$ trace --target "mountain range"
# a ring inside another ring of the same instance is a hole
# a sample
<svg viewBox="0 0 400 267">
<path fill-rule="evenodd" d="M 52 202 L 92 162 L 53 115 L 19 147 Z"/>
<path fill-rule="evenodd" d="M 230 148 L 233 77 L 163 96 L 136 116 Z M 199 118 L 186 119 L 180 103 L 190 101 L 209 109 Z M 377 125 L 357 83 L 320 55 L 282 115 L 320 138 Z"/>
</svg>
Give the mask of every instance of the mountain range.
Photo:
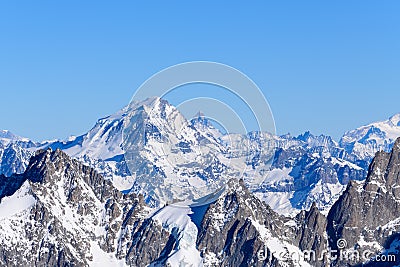
<svg viewBox="0 0 400 267">
<path fill-rule="evenodd" d="M 377 265 L 373 258 L 355 261 L 347 259 L 328 259 L 307 261 L 293 257 L 311 249 L 318 255 L 329 248 L 337 248 L 338 241 L 345 239 L 347 248 L 359 251 L 368 250 L 375 255 L 397 253 L 398 235 L 398 188 L 400 144 L 400 113 L 385 121 L 373 123 L 345 133 L 338 143 L 326 135 L 315 136 L 308 132 L 296 137 L 288 135 L 276 136 L 267 133 L 251 132 L 246 135 L 222 134 L 201 114 L 190 122 L 174 107 L 161 98 L 151 98 L 131 105 L 110 116 L 100 119 L 86 134 L 63 141 L 34 142 L 14 135 L 8 131 L 0 131 L 0 222 L 1 234 L 0 264 L 6 266 L 132 266 L 270 266 L 344 266 L 362 263 Z M 212 198 L 198 205 L 181 201 L 217 191 L 221 188 L 225 188 Z M 198 185 L 198 190 L 185 190 L 187 185 Z"/>
</svg>

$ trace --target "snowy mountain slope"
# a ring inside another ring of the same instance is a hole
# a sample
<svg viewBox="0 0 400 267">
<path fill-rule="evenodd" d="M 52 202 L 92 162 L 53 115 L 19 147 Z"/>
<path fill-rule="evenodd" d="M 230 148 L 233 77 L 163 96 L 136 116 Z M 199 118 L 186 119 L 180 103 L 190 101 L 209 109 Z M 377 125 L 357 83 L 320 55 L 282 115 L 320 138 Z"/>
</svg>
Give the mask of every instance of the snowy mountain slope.
<svg viewBox="0 0 400 267">
<path fill-rule="evenodd" d="M 4 149 L 0 150 L 0 174 L 3 174 L 7 176 L 10 176 L 15 173 L 23 173 L 28 165 L 30 157 L 33 155 L 33 152 L 29 149 L 23 147 L 20 143 L 16 142 L 16 143 L 12 142 L 7 145 Z"/>
<path fill-rule="evenodd" d="M 209 191 L 211 187 L 218 191 L 221 185 L 219 177 L 226 168 L 223 163 L 219 160 L 221 152 L 224 148 L 213 135 L 219 131 L 207 127 L 200 131 L 194 126 L 195 122 L 188 122 L 177 109 L 159 98 L 152 98 L 139 102 L 137 102 L 111 116 L 99 120 L 96 124 L 88 133 L 65 142 L 59 141 L 43 145 L 43 147 L 60 148 L 71 156 L 89 164 L 105 176 L 115 181 L 118 188 L 129 189 L 125 180 L 136 182 L 130 185 L 135 191 L 144 193 L 149 201 L 161 202 L 155 196 L 164 194 L 163 201 L 171 202 L 175 199 L 184 199 L 197 194 L 202 196 L 204 190 Z M 184 189 L 194 185 L 198 188 L 199 192 Z M 168 191 L 157 192 L 161 188 L 172 188 Z M 128 135 L 124 136 L 123 129 L 129 129 Z"/>
<path fill-rule="evenodd" d="M 29 142 L 31 141 L 27 138 L 25 138 L 18 136 L 7 130 L 0 130 L 0 143 L 4 146 L 5 146 L 12 142 L 18 142 L 16 141 L 25 142 Z"/>
<path fill-rule="evenodd" d="M 302 254 L 300 247 L 304 250 L 313 248 L 317 252 L 324 251 L 326 242 L 323 237 L 324 229 L 324 218 L 315 207 L 311 210 L 293 219 L 282 216 L 276 213 L 267 205 L 255 197 L 245 186 L 243 181 L 231 180 L 228 184 L 227 189 L 217 200 L 208 207 L 200 225 L 197 243 L 204 259 L 205 266 L 324 266 L 325 262 L 309 262 L 298 256 Z M 316 229 L 310 225 L 320 224 L 322 229 Z"/>
<path fill-rule="evenodd" d="M 38 152 L 31 160 L 28 168 L 25 173 L 18 176 L 24 179 L 23 184 L 10 196 L 1 197 L 0 208 L 1 213 L 0 220 L 0 252 L 2 256 L 0 262 L 1 266 L 106 266 L 136 266 L 145 266 L 144 257 L 136 254 L 132 247 L 134 234 L 141 228 L 151 210 L 144 205 L 141 199 L 132 194 L 124 195 L 114 188 L 110 182 L 105 180 L 92 169 L 70 158 L 60 150 L 54 151 L 49 150 Z M 4 178 L 12 181 L 15 177 Z M 134 264 L 138 259 L 141 264 Z"/>
<path fill-rule="evenodd" d="M 278 146 L 273 164 L 271 170 L 265 173 L 264 177 L 265 179 L 261 186 L 253 191 L 259 198 L 269 203 L 274 210 L 282 214 L 293 216 L 303 209 L 309 209 L 312 205 L 314 201 L 320 210 L 326 213 L 344 189 L 349 180 L 362 180 L 366 175 L 366 170 L 357 164 L 364 165 L 357 161 L 356 164 L 346 160 L 344 150 L 338 146 L 330 137 L 324 136 L 314 136 L 310 133 L 306 133 L 297 137 L 285 136 L 277 137 L 277 142 Z"/>
<path fill-rule="evenodd" d="M 9 131 L 4 130 L 0 130 L 0 174 L 5 174 L 3 175 L 9 176 L 14 173 L 22 173 L 26 168 L 29 162 L 29 158 L 33 155 L 32 149 L 38 145 L 26 138 L 20 137 L 14 134 Z"/>
<path fill-rule="evenodd" d="M 177 199 L 184 200 L 189 198 L 203 196 L 205 192 L 217 191 L 221 186 L 221 174 L 226 170 L 226 166 L 221 162 L 220 157 L 223 147 L 209 136 L 198 130 L 189 123 L 177 109 L 164 100 L 153 98 L 132 106 L 125 120 L 124 144 L 125 160 L 135 178 L 135 186 L 140 187 L 146 195 L 158 202 L 172 202 Z M 163 197 L 158 199 L 158 195 Z"/>
<path fill-rule="evenodd" d="M 88 133 L 65 141 L 55 141 L 31 145 L 26 149 L 20 147 L 28 147 L 25 139 L 18 138 L 8 132 L 3 132 L 3 137 L 8 140 L 9 149 L 0 148 L 0 171 L 7 175 L 23 172 L 34 149 L 50 147 L 54 149 L 59 148 L 75 158 L 93 167 L 100 173 L 112 181 L 118 189 L 145 193 L 147 202 L 157 205 L 162 203 L 155 196 L 163 194 L 162 200 L 167 202 L 200 196 L 217 189 L 230 178 L 242 177 L 256 195 L 271 204 L 276 211 L 286 215 L 295 214 L 301 210 L 310 208 L 314 200 L 320 209 L 326 212 L 345 187 L 349 180 L 364 180 L 372 155 L 379 149 L 389 150 L 397 134 L 400 115 L 395 115 L 386 121 L 374 123 L 346 133 L 339 144 L 326 135 L 315 136 L 308 132 L 297 137 L 287 136 L 271 136 L 265 133 L 250 133 L 246 135 L 229 134 L 224 136 L 208 122 L 202 114 L 190 121 L 186 120 L 177 109 L 159 98 L 151 98 L 131 105 L 110 116 L 100 119 Z M 272 145 L 276 145 L 275 158 L 270 169 L 269 155 Z M 128 144 L 123 144 L 125 127 L 129 128 L 129 122 L 132 130 L 128 139 Z M 266 180 L 258 187 L 254 185 L 254 181 Z M 378 127 L 382 133 L 379 140 L 377 132 Z M 128 153 L 124 157 L 123 152 L 128 148 Z M 279 172 L 287 172 L 283 177 Z"/>
<path fill-rule="evenodd" d="M 71 158 L 60 150 L 53 150 L 39 151 L 33 156 L 27 169 L 23 174 L 3 178 L 11 184 L 17 179 L 21 181 L 8 196 L 0 194 L 0 252 L 2 256 L 0 262 L 2 266 L 132 266 L 210 266 L 214 266 L 212 256 L 216 255 L 215 261 L 220 262 L 219 249 L 213 249 L 220 244 L 231 244 L 230 253 L 223 266 L 236 266 L 234 258 L 241 259 L 242 266 L 253 266 L 252 263 L 259 262 L 258 267 L 270 262 L 277 266 L 286 266 L 287 259 L 282 256 L 286 250 L 300 252 L 297 239 L 292 239 L 292 234 L 300 235 L 299 230 L 304 228 L 302 220 L 294 221 L 276 214 L 251 194 L 242 183 L 233 180 L 229 182 L 228 189 L 221 195 L 216 202 L 206 207 L 207 210 L 198 214 L 200 220 L 197 225 L 192 220 L 192 207 L 168 206 L 155 210 L 149 208 L 143 203 L 143 199 L 132 194 L 123 195 L 106 180 L 92 169 Z M 221 233 L 236 223 L 238 218 L 247 230 L 238 234 L 237 242 L 232 240 L 229 235 L 215 236 L 212 233 L 217 226 Z M 259 250 L 268 249 L 275 253 L 276 257 L 269 256 L 263 261 L 258 260 Z M 235 247 L 246 249 L 246 256 L 235 252 Z M 255 236 L 257 236 L 257 243 L 246 243 Z M 199 246 L 204 250 L 198 251 Z"/>
<path fill-rule="evenodd" d="M 45 148 L 49 147 L 53 149 L 61 149 L 74 158 L 81 158 L 88 157 L 94 159 L 107 160 L 122 155 L 123 151 L 121 147 L 122 139 L 123 118 L 126 114 L 126 107 L 116 113 L 107 117 L 99 119 L 93 127 L 86 134 L 76 137 L 72 137 L 65 141 L 52 141 L 41 144 L 40 148 Z"/>
<path fill-rule="evenodd" d="M 379 122 L 372 123 L 368 125 L 360 127 L 354 130 L 352 130 L 344 134 L 340 141 L 340 145 L 345 149 L 347 153 L 353 155 L 357 158 L 362 159 L 371 159 L 374 157 L 375 153 L 382 150 L 388 152 L 391 148 L 393 144 L 397 137 L 400 137 L 400 113 L 395 115 L 394 115 L 387 120 Z"/>
<path fill-rule="evenodd" d="M 350 249 L 369 248 L 375 253 L 398 253 L 396 236 L 399 229 L 399 208 L 398 201 L 400 149 L 400 138 L 391 153 L 379 152 L 370 167 L 366 181 L 352 181 L 325 218 L 314 202 L 308 211 L 303 210 L 293 217 L 282 216 L 271 209 L 268 204 L 259 200 L 246 186 L 243 180 L 232 179 L 227 182 L 226 189 L 210 204 L 203 207 L 169 205 L 153 210 L 144 204 L 142 197 L 131 194 L 123 194 L 114 188 L 110 180 L 105 179 L 94 170 L 71 158 L 60 150 L 39 150 L 31 159 L 25 173 L 0 179 L 0 252 L 0 265 L 5 266 L 51 266 L 55 265 L 70 266 L 165 266 L 186 262 L 186 266 L 325 266 L 341 266 L 344 262 L 309 260 L 299 256 L 312 249 L 319 257 L 329 246 L 335 249 L 335 242 L 340 238 L 346 238 Z M 281 171 L 275 169 L 267 179 L 276 186 L 283 179 L 290 181 L 289 174 L 293 171 L 289 168 Z M 315 188 L 324 187 L 321 178 Z M 311 162 L 319 162 L 315 157 Z M 335 187 L 328 190 L 335 191 Z"/>
<path fill-rule="evenodd" d="M 154 220 L 160 223 L 164 229 L 166 229 L 169 233 L 174 235 L 176 239 L 176 243 L 174 248 L 165 260 L 164 264 L 172 266 L 202 266 L 203 260 L 200 255 L 200 253 L 197 249 L 196 242 L 198 231 L 196 226 L 192 221 L 189 215 L 193 213 L 189 207 L 168 205 L 159 210 L 152 218 Z"/>
</svg>

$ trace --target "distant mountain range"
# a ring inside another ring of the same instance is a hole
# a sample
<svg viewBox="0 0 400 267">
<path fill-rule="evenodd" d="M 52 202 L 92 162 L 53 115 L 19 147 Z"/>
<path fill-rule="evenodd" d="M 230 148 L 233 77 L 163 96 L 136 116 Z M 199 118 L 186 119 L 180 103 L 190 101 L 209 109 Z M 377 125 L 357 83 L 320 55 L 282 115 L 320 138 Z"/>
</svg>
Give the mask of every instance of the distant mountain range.
<svg viewBox="0 0 400 267">
<path fill-rule="evenodd" d="M 22 173 L 26 168 L 30 158 L 35 150 L 49 147 L 54 150 L 58 148 L 75 158 L 93 167 L 100 173 L 113 181 L 114 186 L 120 190 L 132 190 L 138 193 L 144 193 L 147 201 L 157 205 L 157 199 L 152 199 L 151 195 L 157 194 L 156 190 L 160 185 L 156 179 L 163 181 L 165 187 L 171 186 L 180 187 L 192 183 L 202 183 L 206 186 L 218 188 L 220 178 L 226 180 L 242 176 L 246 180 L 255 176 L 257 180 L 264 181 L 260 186 L 250 189 L 261 199 L 266 201 L 278 214 L 293 215 L 303 209 L 309 209 L 314 201 L 318 208 L 326 214 L 332 204 L 339 196 L 349 181 L 365 179 L 369 164 L 377 151 L 390 151 L 397 136 L 400 136 L 400 113 L 385 121 L 373 123 L 347 132 L 338 143 L 328 136 L 323 135 L 315 136 L 308 132 L 296 137 L 288 135 L 280 136 L 272 136 L 266 133 L 250 133 L 246 136 L 235 134 L 223 135 L 201 116 L 188 122 L 180 112 L 166 101 L 158 98 L 152 98 L 125 108 L 113 115 L 100 119 L 88 133 L 65 141 L 49 141 L 42 143 L 35 143 L 25 138 L 18 137 L 7 131 L 2 131 L 0 135 L 0 173 L 9 176 L 13 173 Z M 131 135 L 137 139 L 130 142 L 131 159 L 124 158 L 123 135 L 124 123 L 128 120 L 135 124 Z M 271 168 L 268 164 L 268 155 L 259 155 L 270 151 L 264 147 L 276 146 L 274 161 Z M 169 199 L 179 198 L 178 192 L 171 192 Z M 184 199 L 187 192 L 179 192 Z"/>
<path fill-rule="evenodd" d="M 174 106 L 159 98 L 151 98 L 125 108 L 113 115 L 100 119 L 88 133 L 68 140 L 36 143 L 6 131 L 0 131 L 0 231 L 1 240 L 0 264 L 6 266 L 146 266 L 316 266 L 348 266 L 369 260 L 328 259 L 307 261 L 286 255 L 298 255 L 310 250 L 320 253 L 327 249 L 337 249 L 338 241 L 344 238 L 348 249 L 367 250 L 382 254 L 397 253 L 398 236 L 398 179 L 400 171 L 400 141 L 395 141 L 400 135 L 400 113 L 383 122 L 378 122 L 349 131 L 337 142 L 327 135 L 315 136 L 308 132 L 296 137 L 288 135 L 274 136 L 268 133 L 252 132 L 246 135 L 232 134 L 224 135 L 201 115 L 190 121 L 186 120 Z M 225 185 L 226 189 L 203 206 L 187 204 L 177 206 L 173 203 L 201 196 Z M 184 191 L 186 185 L 201 185 L 198 190 Z"/>
</svg>

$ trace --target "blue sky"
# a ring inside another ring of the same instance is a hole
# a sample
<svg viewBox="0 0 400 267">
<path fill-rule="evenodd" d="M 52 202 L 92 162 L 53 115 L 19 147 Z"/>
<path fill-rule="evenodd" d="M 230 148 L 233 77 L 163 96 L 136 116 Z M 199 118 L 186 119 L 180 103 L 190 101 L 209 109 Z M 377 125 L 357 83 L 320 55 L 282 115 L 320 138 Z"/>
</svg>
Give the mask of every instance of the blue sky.
<svg viewBox="0 0 400 267">
<path fill-rule="evenodd" d="M 63 138 L 71 134 L 79 135 L 90 129 L 98 118 L 113 113 L 128 103 L 136 88 L 150 76 L 163 68 L 186 61 L 207 60 L 228 64 L 242 71 L 254 80 L 264 92 L 272 108 L 278 133 L 298 134 L 307 130 L 317 134 L 324 133 L 339 138 L 345 131 L 376 120 L 382 120 L 400 111 L 400 1 L 370 1 L 265 1 L 246 3 L 207 1 L 192 3 L 185 1 L 146 1 L 144 5 L 131 2 L 71 1 L 1 1 L 0 6 L 0 128 L 37 140 Z"/>
</svg>

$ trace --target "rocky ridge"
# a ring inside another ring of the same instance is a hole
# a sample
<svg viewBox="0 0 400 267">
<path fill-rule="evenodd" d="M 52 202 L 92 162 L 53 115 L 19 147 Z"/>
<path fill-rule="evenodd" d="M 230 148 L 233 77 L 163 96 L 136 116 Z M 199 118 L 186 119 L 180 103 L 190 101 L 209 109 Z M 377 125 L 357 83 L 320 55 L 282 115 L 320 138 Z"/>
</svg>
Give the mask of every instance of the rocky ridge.
<svg viewBox="0 0 400 267">
<path fill-rule="evenodd" d="M 130 190 L 145 194 L 147 203 L 152 203 L 151 192 L 159 188 L 158 183 L 165 183 L 166 188 L 176 181 L 202 183 L 217 186 L 222 176 L 226 181 L 239 175 L 247 182 L 257 170 L 256 176 L 265 180 L 260 187 L 250 189 L 261 199 L 268 202 L 273 209 L 281 214 L 293 216 L 303 209 L 309 209 L 314 201 L 323 213 L 327 214 L 330 208 L 344 190 L 349 180 L 363 180 L 366 176 L 372 155 L 379 150 L 389 151 L 399 130 L 395 115 L 387 121 L 375 123 L 346 133 L 339 143 L 324 135 L 315 136 L 308 132 L 296 137 L 288 135 L 272 137 L 258 133 L 250 133 L 246 136 L 236 135 L 223 135 L 201 116 L 188 121 L 172 106 L 162 99 L 152 98 L 125 108 L 110 116 L 100 119 L 89 132 L 81 136 L 73 137 L 65 141 L 52 141 L 26 146 L 27 139 L 20 140 L 10 133 L 4 133 L 0 143 L 0 172 L 7 176 L 24 171 L 34 150 L 49 147 L 54 149 L 60 148 L 71 156 L 91 166 L 104 176 L 111 179 L 115 187 L 122 191 Z M 136 152 L 130 154 L 131 160 L 124 158 L 122 141 L 124 124 L 128 120 L 138 126 L 136 140 L 130 143 L 137 147 Z M 259 152 L 272 143 L 276 144 L 275 158 L 270 169 L 267 154 L 260 157 Z M 369 153 L 357 153 L 354 147 L 361 147 Z M 8 152 L 3 153 L 5 147 L 11 145 L 15 146 Z M 178 192 L 170 192 L 170 198 L 175 198 Z M 138 170 L 132 174 L 127 165 L 132 164 L 131 169 Z M 209 158 L 203 156 L 208 152 L 215 156 Z M 248 147 L 244 150 L 241 143 L 249 143 Z M 380 130 L 379 136 L 373 131 L 374 127 Z M 167 158 L 161 151 L 170 151 Z M 377 142 L 377 146 L 369 146 L 370 142 Z M 149 188 L 140 190 L 142 183 Z M 146 182 L 150 180 L 154 181 L 153 185 Z M 181 160 L 172 164 L 177 158 Z M 243 168 L 247 170 L 242 175 Z"/>
<path fill-rule="evenodd" d="M 379 151 L 371 164 L 366 181 L 351 181 L 344 192 L 334 204 L 327 217 L 322 214 L 314 203 L 309 210 L 300 212 L 294 217 L 286 217 L 277 213 L 248 190 L 243 180 L 230 179 L 226 188 L 216 200 L 207 206 L 199 207 L 169 205 L 156 209 L 149 208 L 142 197 L 134 194 L 124 194 L 115 188 L 110 180 L 59 150 L 40 150 L 32 157 L 25 173 L 0 178 L 0 241 L 0 264 L 6 266 L 92 266 L 176 266 L 183 263 L 187 266 L 337 266 L 357 265 L 363 262 L 372 266 L 376 266 L 373 256 L 380 255 L 398 254 L 400 208 L 398 208 L 400 167 L 400 138 L 389 153 Z M 338 249 L 337 242 L 340 238 L 346 240 L 346 251 L 371 251 L 368 259 L 351 260 L 317 259 L 328 249 Z M 304 259 L 304 252 L 313 251 L 317 258 Z"/>
</svg>

